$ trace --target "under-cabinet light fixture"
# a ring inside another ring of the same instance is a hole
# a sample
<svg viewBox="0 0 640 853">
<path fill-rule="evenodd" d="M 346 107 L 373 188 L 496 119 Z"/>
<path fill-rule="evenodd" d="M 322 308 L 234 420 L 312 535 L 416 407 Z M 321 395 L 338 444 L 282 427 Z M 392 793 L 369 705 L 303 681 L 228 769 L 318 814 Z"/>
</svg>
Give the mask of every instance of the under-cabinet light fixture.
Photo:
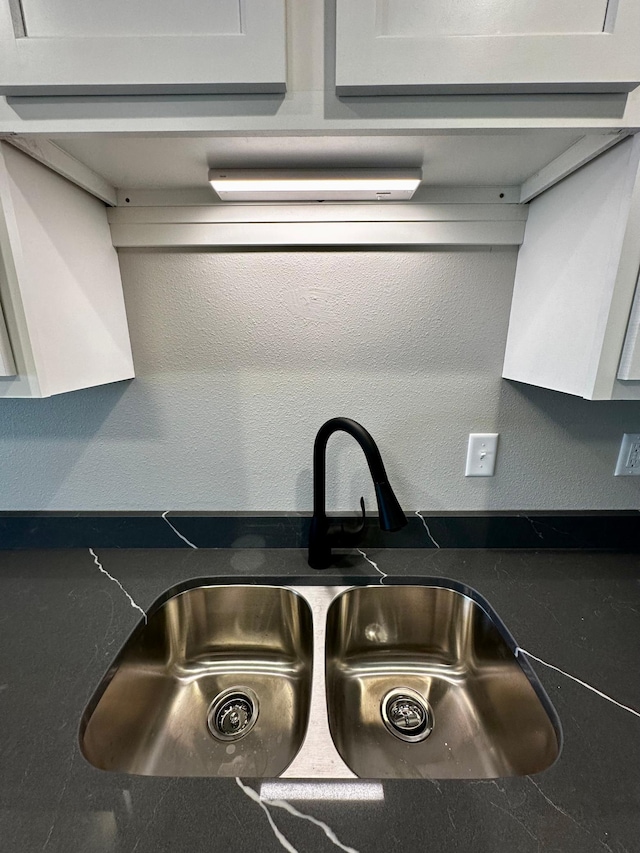
<svg viewBox="0 0 640 853">
<path fill-rule="evenodd" d="M 222 201 L 275 202 L 308 201 L 312 202 L 335 201 L 405 201 L 410 199 L 420 184 L 422 175 L 420 169 L 400 170 L 377 170 L 363 169 L 302 171 L 296 170 L 228 170 L 209 170 L 209 182 Z"/>
</svg>

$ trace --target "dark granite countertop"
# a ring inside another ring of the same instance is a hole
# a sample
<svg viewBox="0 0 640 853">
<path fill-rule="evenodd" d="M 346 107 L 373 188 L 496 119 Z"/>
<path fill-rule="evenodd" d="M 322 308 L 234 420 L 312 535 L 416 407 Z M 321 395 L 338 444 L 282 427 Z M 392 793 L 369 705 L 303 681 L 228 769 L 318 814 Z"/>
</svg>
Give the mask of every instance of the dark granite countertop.
<svg viewBox="0 0 640 853">
<path fill-rule="evenodd" d="M 278 840 L 262 809 L 232 779 L 146 778 L 101 772 L 85 762 L 78 749 L 78 725 L 87 700 L 140 616 L 117 585 L 100 572 L 88 550 L 0 551 L 0 849 L 5 853 L 133 853 L 295 850 L 304 853 L 352 848 L 357 851 L 473 851 L 477 853 L 597 853 L 633 853 L 640 850 L 640 718 L 601 697 L 552 668 L 532 662 L 558 712 L 564 731 L 564 749 L 555 765 L 540 775 L 485 781 L 383 781 L 383 798 L 367 801 L 306 799 L 291 804 L 327 825 L 344 846 L 340 849 L 318 825 L 271 806 L 272 819 L 288 841 Z M 367 553 L 386 574 L 448 577 L 471 585 L 489 600 L 523 649 L 588 683 L 624 705 L 640 710 L 640 557 L 636 554 L 588 552 L 394 549 Z M 104 567 L 145 610 L 166 588 L 192 577 L 313 576 L 318 583 L 335 583 L 339 574 L 381 577 L 359 554 L 346 558 L 343 570 L 312 574 L 301 550 L 105 550 L 97 551 Z M 259 790 L 260 780 L 242 780 Z"/>
</svg>

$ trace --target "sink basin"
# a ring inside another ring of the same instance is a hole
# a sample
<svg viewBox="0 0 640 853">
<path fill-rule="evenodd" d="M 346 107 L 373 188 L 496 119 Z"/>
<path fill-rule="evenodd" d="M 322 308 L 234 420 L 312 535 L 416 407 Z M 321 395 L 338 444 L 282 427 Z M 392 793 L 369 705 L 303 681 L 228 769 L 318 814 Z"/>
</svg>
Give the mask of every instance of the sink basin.
<svg viewBox="0 0 640 853">
<path fill-rule="evenodd" d="M 138 625 L 93 694 L 80 724 L 81 753 L 97 768 L 139 775 L 316 778 L 493 778 L 537 773 L 551 765 L 560 753 L 561 731 L 557 715 L 527 661 L 515 656 L 516 643 L 492 608 L 478 593 L 454 581 L 442 579 L 393 579 L 371 587 L 369 579 L 351 578 L 339 586 L 312 584 L 304 577 L 288 588 L 286 578 L 272 580 L 272 586 L 227 578 L 191 580 L 164 594 L 149 610 L 147 624 Z"/>
<path fill-rule="evenodd" d="M 201 585 L 162 599 L 150 609 L 148 623 L 137 627 L 97 689 L 82 719 L 80 734 L 81 750 L 89 762 L 100 769 L 145 775 L 182 776 L 233 776 L 270 777 L 280 775 L 295 757 L 303 741 L 308 722 L 312 678 L 313 636 L 311 610 L 303 597 L 284 587 L 233 585 Z"/>
<path fill-rule="evenodd" d="M 530 667 L 515 657 L 506 629 L 485 600 L 446 586 L 392 585 L 349 589 L 335 598 L 328 610 L 326 637 L 326 692 L 330 731 L 341 758 L 356 776 L 374 778 L 490 778 L 538 773 L 552 764 L 560 752 L 560 728 L 554 711 Z"/>
</svg>

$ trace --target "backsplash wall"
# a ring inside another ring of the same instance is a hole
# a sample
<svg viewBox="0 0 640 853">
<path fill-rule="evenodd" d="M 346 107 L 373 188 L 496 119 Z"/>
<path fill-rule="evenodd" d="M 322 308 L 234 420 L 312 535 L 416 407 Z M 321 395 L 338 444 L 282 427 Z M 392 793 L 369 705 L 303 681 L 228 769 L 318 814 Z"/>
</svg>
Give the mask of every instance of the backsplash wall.
<svg viewBox="0 0 640 853">
<path fill-rule="evenodd" d="M 122 251 L 120 256 L 137 380 L 40 400 L 0 400 L 0 509 L 308 511 L 311 507 L 311 460 L 314 435 L 323 421 L 338 414 L 361 420 L 378 442 L 392 483 L 405 510 L 554 509 L 637 509 L 640 480 L 612 476 L 622 432 L 640 432 L 640 402 L 590 402 L 500 379 L 516 260 L 514 249 L 448 251 L 317 251 L 217 253 Z M 352 439 L 338 434 L 329 441 L 328 502 L 331 509 L 355 510 L 361 493 L 375 506 L 364 458 Z M 483 479 L 464 478 L 467 436 L 472 430 L 501 432 L 496 477 Z"/>
</svg>

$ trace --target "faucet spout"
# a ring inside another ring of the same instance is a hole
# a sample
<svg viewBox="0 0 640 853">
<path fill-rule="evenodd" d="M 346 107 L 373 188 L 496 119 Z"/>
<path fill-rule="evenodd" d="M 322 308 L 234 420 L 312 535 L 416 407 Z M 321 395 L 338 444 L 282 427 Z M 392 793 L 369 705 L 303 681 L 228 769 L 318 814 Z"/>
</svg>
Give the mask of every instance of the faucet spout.
<svg viewBox="0 0 640 853">
<path fill-rule="evenodd" d="M 310 529 L 308 563 L 312 568 L 323 569 L 328 567 L 332 560 L 331 547 L 345 547 L 356 544 L 365 527 L 365 502 L 361 498 L 362 520 L 356 527 L 350 527 L 343 523 L 331 523 L 326 514 L 326 449 L 329 438 L 335 431 L 343 431 L 355 438 L 365 455 L 373 481 L 378 505 L 380 528 L 387 531 L 396 531 L 407 524 L 407 520 L 389 483 L 379 450 L 372 436 L 362 425 L 351 419 L 338 417 L 329 420 L 320 427 L 315 439 L 313 458 L 313 515 Z"/>
</svg>

